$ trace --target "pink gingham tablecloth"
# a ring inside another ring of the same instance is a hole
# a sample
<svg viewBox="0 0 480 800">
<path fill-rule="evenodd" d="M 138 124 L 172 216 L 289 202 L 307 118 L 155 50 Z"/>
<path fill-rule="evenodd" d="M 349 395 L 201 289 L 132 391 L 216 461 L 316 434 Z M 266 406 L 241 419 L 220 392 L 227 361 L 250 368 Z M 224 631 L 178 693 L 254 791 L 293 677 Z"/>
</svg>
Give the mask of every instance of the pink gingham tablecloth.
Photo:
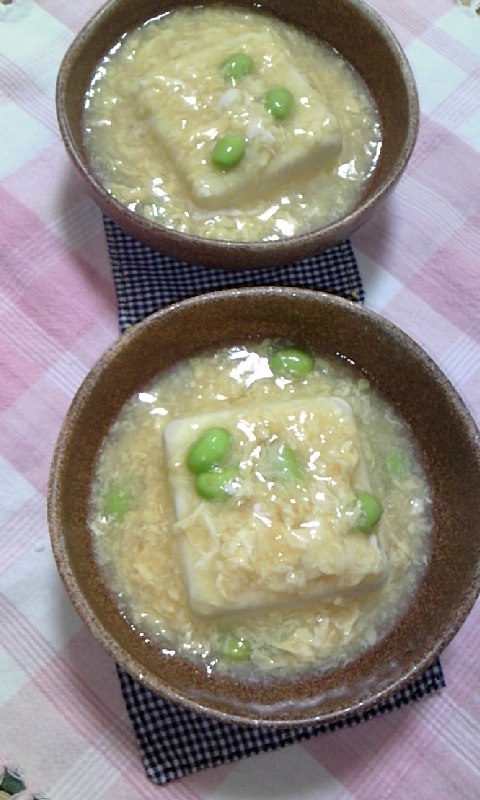
<svg viewBox="0 0 480 800">
<path fill-rule="evenodd" d="M 478 604 L 441 659 L 448 687 L 433 696 L 365 724 L 209 770 L 159 789 L 145 777 L 112 662 L 86 631 L 65 594 L 53 562 L 46 523 L 45 500 L 51 454 L 62 419 L 80 381 L 104 349 L 118 336 L 117 307 L 101 216 L 68 163 L 57 129 L 54 101 L 55 78 L 63 53 L 85 20 L 100 4 L 95 0 L 0 0 L 0 797 L 43 798 L 50 800 L 134 800 L 159 796 L 189 800 L 231 800 L 235 798 L 317 800 L 407 800 L 477 800 L 480 796 L 480 612 Z M 418 83 L 422 116 L 418 145 L 400 185 L 376 216 L 352 239 L 365 286 L 366 304 L 401 326 L 434 357 L 461 394 L 478 422 L 480 417 L 480 21 L 473 2 L 466 5 L 449 0 L 372 0 L 371 5 L 387 20 L 407 52 Z"/>
</svg>

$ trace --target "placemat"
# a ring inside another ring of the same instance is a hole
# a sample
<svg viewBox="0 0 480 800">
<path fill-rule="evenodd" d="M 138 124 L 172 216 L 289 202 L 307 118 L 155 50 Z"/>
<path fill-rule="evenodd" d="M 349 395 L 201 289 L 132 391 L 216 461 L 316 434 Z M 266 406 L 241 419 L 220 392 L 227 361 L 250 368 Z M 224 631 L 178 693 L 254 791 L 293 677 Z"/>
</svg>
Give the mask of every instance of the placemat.
<svg viewBox="0 0 480 800">
<path fill-rule="evenodd" d="M 340 295 L 350 300 L 364 301 L 364 291 L 356 260 L 350 242 L 345 241 L 315 257 L 306 259 L 281 267 L 239 271 L 227 271 L 180 262 L 146 247 L 125 233 L 111 220 L 104 218 L 104 224 L 117 295 L 120 327 L 121 331 L 162 307 L 185 298 L 221 289 L 267 285 L 292 286 L 319 290 Z"/>
<path fill-rule="evenodd" d="M 446 685 L 440 663 L 437 659 L 421 676 L 391 698 L 362 713 L 349 716 L 337 722 L 312 726 L 300 726 L 282 729 L 273 729 L 266 726 L 247 726 L 219 721 L 196 714 L 157 696 L 136 681 L 117 665 L 117 670 L 123 695 L 139 746 L 146 774 L 154 783 L 162 785 L 206 768 L 237 761 L 248 756 L 281 748 L 313 737 L 356 725 L 425 697 Z"/>
<path fill-rule="evenodd" d="M 266 726 L 230 724 L 196 714 L 153 694 L 117 665 L 117 670 L 123 695 L 139 746 L 146 774 L 154 783 L 162 785 L 200 770 L 239 760 L 244 757 L 285 746 L 314 736 L 357 724 L 421 698 L 446 686 L 440 661 L 436 660 L 425 673 L 391 698 L 364 712 L 334 723 L 274 730 Z M 151 250 L 130 237 L 108 218 L 103 219 L 118 301 L 119 324 L 122 332 L 159 308 L 188 297 L 224 288 L 266 285 L 301 287 L 337 294 L 356 302 L 364 300 L 364 290 L 352 246 L 348 240 L 314 257 L 278 268 L 229 272 L 180 262 Z"/>
</svg>

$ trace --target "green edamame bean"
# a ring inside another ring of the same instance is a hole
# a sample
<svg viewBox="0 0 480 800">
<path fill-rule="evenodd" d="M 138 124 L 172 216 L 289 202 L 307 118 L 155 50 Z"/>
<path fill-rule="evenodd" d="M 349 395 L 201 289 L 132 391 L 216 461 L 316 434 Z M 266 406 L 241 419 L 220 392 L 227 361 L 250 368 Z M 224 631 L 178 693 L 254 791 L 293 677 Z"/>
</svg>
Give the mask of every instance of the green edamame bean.
<svg viewBox="0 0 480 800">
<path fill-rule="evenodd" d="M 356 493 L 356 498 L 360 508 L 360 515 L 355 526 L 358 531 L 364 533 L 370 533 L 380 519 L 383 513 L 383 507 L 378 498 L 367 492 L 361 491 Z"/>
<path fill-rule="evenodd" d="M 227 429 L 219 427 L 212 427 L 205 430 L 189 449 L 187 456 L 187 465 L 190 471 L 197 474 L 206 472 L 215 466 L 218 466 L 224 462 L 231 448 L 231 435 Z"/>
<path fill-rule="evenodd" d="M 280 87 L 270 89 L 266 94 L 264 101 L 265 107 L 275 118 L 282 120 L 289 116 L 292 110 L 294 103 L 294 95 L 286 88 Z"/>
<path fill-rule="evenodd" d="M 254 60 L 250 55 L 244 52 L 237 52 L 228 57 L 223 63 L 221 67 L 224 77 L 236 81 L 245 75 L 251 73 L 254 68 Z"/>
<path fill-rule="evenodd" d="M 241 161 L 245 154 L 245 140 L 241 135 L 231 134 L 218 139 L 214 147 L 211 155 L 212 163 L 221 170 L 229 170 L 236 166 Z"/>
<path fill-rule="evenodd" d="M 264 476 L 268 480 L 289 480 L 301 477 L 301 472 L 297 457 L 293 449 L 284 443 L 275 442 L 268 445 L 262 457 L 262 468 Z"/>
<path fill-rule="evenodd" d="M 385 461 L 387 472 L 393 477 L 399 478 L 405 475 L 407 471 L 407 465 L 405 455 L 400 451 L 395 450 L 387 453 Z"/>
<path fill-rule="evenodd" d="M 116 484 L 112 484 L 107 491 L 104 500 L 104 512 L 105 516 L 114 518 L 121 523 L 132 506 L 132 501 L 131 494 L 123 487 Z"/>
<path fill-rule="evenodd" d="M 237 638 L 233 636 L 228 636 L 223 643 L 222 641 L 221 650 L 222 654 L 230 660 L 237 662 L 247 661 L 251 658 L 252 650 L 250 645 L 244 638 Z"/>
<path fill-rule="evenodd" d="M 287 444 L 281 444 L 278 448 L 276 454 L 276 465 L 279 476 L 289 479 L 292 478 L 299 478 L 301 473 L 296 454 Z"/>
<path fill-rule="evenodd" d="M 309 354 L 294 347 L 278 350 L 272 354 L 269 360 L 270 367 L 273 373 L 286 374 L 296 377 L 304 377 L 312 370 L 314 363 L 313 357 Z"/>
<path fill-rule="evenodd" d="M 211 502 L 217 502 L 226 498 L 233 493 L 230 491 L 231 485 L 237 476 L 237 471 L 232 468 L 215 468 L 209 471 L 200 473 L 196 476 L 195 483 L 195 489 L 200 497 Z"/>
<path fill-rule="evenodd" d="M 296 453 L 290 446 L 283 442 L 279 441 L 273 441 L 264 446 L 261 454 L 259 466 L 260 471 L 266 480 L 275 482 L 282 481 L 288 481 L 302 478 L 302 471 Z"/>
</svg>

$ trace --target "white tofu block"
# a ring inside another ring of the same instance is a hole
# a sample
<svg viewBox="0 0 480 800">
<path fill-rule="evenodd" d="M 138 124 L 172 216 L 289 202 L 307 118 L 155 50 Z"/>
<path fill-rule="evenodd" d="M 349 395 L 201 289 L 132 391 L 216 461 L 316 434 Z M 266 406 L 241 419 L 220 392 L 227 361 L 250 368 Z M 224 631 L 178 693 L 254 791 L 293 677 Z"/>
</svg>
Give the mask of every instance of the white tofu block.
<svg viewBox="0 0 480 800">
<path fill-rule="evenodd" d="M 354 491 L 370 489 L 365 464 L 359 451 L 356 424 L 350 406 L 342 399 L 334 397 L 318 397 L 277 403 L 256 402 L 226 410 L 217 410 L 173 421 L 164 430 L 166 461 L 176 517 L 175 533 L 178 537 L 192 610 L 201 616 L 249 611 L 371 589 L 381 584 L 386 577 L 388 565 L 378 535 L 358 533 L 354 527 L 357 516 Z M 237 476 L 229 488 L 232 493 L 217 503 L 202 500 L 195 491 L 194 476 L 187 468 L 186 459 L 191 446 L 206 429 L 219 426 L 226 428 L 232 435 L 232 447 L 227 465 L 234 466 Z M 275 455 L 280 444 L 286 444 L 295 455 L 299 473 L 285 477 L 279 470 Z"/>
<path fill-rule="evenodd" d="M 146 121 L 159 141 L 159 158 L 162 151 L 167 155 L 194 202 L 202 209 L 219 210 L 235 207 L 270 193 L 274 188 L 297 181 L 300 188 L 302 180 L 331 167 L 342 149 L 342 134 L 338 122 L 325 106 L 321 96 L 301 71 L 294 66 L 288 50 L 288 42 L 267 30 L 251 34 L 244 48 L 255 58 L 255 70 L 233 85 L 225 80 L 220 68 L 227 57 L 240 49 L 237 34 L 212 41 L 201 56 L 173 48 L 167 52 L 155 52 L 155 41 L 143 56 L 159 66 L 151 77 L 132 89 Z M 231 133 L 243 136 L 246 142 L 246 155 L 235 168 L 225 171 L 220 170 L 211 163 L 211 154 L 216 139 Z M 264 107 L 264 98 L 267 90 L 279 86 L 288 88 L 294 96 L 293 112 L 285 120 L 277 120 Z"/>
</svg>

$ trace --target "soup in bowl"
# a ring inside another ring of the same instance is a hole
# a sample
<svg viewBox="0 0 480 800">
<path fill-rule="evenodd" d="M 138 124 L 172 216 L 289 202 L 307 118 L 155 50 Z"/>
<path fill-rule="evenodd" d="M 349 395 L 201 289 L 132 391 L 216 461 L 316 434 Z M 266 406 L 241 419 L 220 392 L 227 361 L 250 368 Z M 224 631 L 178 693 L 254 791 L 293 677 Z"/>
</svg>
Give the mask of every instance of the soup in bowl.
<svg viewBox="0 0 480 800">
<path fill-rule="evenodd" d="M 82 385 L 66 417 L 53 459 L 49 495 L 49 523 L 57 565 L 75 606 L 94 635 L 122 667 L 155 692 L 193 710 L 227 720 L 281 726 L 336 720 L 385 699 L 421 673 L 456 633 L 475 601 L 479 589 L 478 486 L 480 459 L 477 430 L 460 398 L 441 372 L 415 343 L 385 319 L 345 300 L 307 290 L 263 288 L 212 293 L 168 307 L 131 329 L 103 356 Z"/>
<path fill-rule="evenodd" d="M 246 0 L 232 7 L 209 1 L 199 7 L 151 0 L 141 6 L 117 0 L 106 4 L 78 35 L 65 57 L 58 76 L 57 105 L 60 127 L 67 150 L 103 210 L 129 233 L 147 245 L 191 263 L 237 269 L 284 264 L 314 254 L 345 238 L 358 227 L 396 183 L 409 160 L 418 131 L 418 104 L 414 80 L 407 61 L 393 34 L 376 14 L 362 2 L 288 4 L 271 0 L 260 9 Z"/>
</svg>

